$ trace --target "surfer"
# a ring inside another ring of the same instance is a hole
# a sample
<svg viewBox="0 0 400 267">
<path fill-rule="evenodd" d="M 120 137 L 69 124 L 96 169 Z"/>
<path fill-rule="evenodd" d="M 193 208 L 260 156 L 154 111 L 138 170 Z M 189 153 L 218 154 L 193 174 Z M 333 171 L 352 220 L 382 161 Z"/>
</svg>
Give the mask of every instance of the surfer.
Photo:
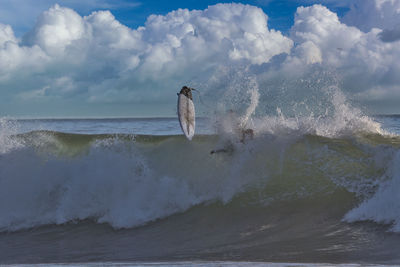
<svg viewBox="0 0 400 267">
<path fill-rule="evenodd" d="M 183 86 L 179 93 L 177 93 L 178 97 L 181 93 L 182 94 L 189 98 L 189 99 L 193 101 L 192 94 L 192 92 L 191 91 L 196 89 L 188 87 L 187 86 Z"/>
<path fill-rule="evenodd" d="M 254 133 L 253 129 L 249 128 L 245 129 L 243 129 L 241 130 L 242 134 L 242 136 L 240 141 L 241 143 L 245 143 L 246 138 L 250 139 L 251 141 L 254 137 Z"/>
<path fill-rule="evenodd" d="M 224 148 L 217 149 L 210 151 L 210 154 L 219 153 L 232 153 L 234 150 L 234 145 L 232 141 L 230 140 L 228 140 L 224 146 L 222 147 Z M 254 133 L 253 129 L 249 128 L 245 129 L 242 129 L 241 132 L 242 134 L 240 139 L 240 143 L 245 144 L 245 141 L 248 140 L 252 140 L 254 137 Z"/>
<path fill-rule="evenodd" d="M 240 142 L 240 143 L 245 144 L 247 140 L 252 140 L 254 137 L 254 130 L 250 128 L 243 127 L 243 125 L 237 117 L 234 111 L 230 109 L 225 119 L 222 120 L 222 124 L 219 125 L 220 131 L 224 133 L 222 136 L 225 136 L 224 144 L 221 148 L 210 151 L 210 154 L 219 153 L 232 153 L 235 147 L 233 139 Z"/>
</svg>

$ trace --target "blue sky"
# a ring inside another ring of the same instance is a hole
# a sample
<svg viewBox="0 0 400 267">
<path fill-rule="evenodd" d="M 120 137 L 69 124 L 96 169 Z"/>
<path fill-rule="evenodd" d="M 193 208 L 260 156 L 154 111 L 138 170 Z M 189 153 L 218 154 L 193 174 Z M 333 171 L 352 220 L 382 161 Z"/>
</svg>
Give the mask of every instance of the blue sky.
<svg viewBox="0 0 400 267">
<path fill-rule="evenodd" d="M 256 80 L 261 97 L 259 113 L 293 105 L 297 98 L 309 99 L 318 89 L 322 96 L 333 79 L 349 99 L 372 113 L 399 113 L 400 89 L 400 43 L 400 13 L 400 0 L 327 0 L 323 1 L 301 0 L 282 1 L 260 0 L 234 2 L 224 1 L 187 1 L 65 0 L 56 1 L 0 0 L 0 116 L 47 117 L 171 116 L 175 116 L 176 92 L 184 84 L 200 87 L 206 100 L 216 108 L 219 104 L 215 94 L 237 99 L 233 93 L 246 96 L 247 80 Z M 325 82 L 315 82 L 315 73 L 331 73 Z M 311 86 L 314 91 L 307 92 Z"/>
</svg>

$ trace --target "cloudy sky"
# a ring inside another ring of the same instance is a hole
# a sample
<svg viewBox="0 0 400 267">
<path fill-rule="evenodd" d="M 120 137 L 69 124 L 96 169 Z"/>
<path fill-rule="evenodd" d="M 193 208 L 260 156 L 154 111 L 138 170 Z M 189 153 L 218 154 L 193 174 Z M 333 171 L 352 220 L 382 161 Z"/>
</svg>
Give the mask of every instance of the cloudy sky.
<svg viewBox="0 0 400 267">
<path fill-rule="evenodd" d="M 0 116 L 53 117 L 173 116 L 176 111 L 176 93 L 182 85 L 190 85 L 200 89 L 204 101 L 213 106 L 218 105 L 218 96 L 235 99 L 233 92 L 245 95 L 245 88 L 256 84 L 261 96 L 259 112 L 268 112 L 282 106 L 312 99 L 331 84 L 338 85 L 350 101 L 372 113 L 400 113 L 400 0 L 286 0 L 259 0 L 236 2 L 181 0 L 162 1 L 92 0 L 83 1 L 73 0 L 0 0 Z"/>
</svg>

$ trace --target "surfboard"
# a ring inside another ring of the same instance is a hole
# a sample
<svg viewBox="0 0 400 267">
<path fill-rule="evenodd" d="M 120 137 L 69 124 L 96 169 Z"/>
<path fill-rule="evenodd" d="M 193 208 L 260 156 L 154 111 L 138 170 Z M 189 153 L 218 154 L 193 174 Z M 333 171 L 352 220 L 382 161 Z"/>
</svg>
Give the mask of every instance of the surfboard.
<svg viewBox="0 0 400 267">
<path fill-rule="evenodd" d="M 193 138 L 195 131 L 195 110 L 193 102 L 191 88 L 184 86 L 178 94 L 178 116 L 181 128 L 184 134 L 189 141 Z"/>
</svg>

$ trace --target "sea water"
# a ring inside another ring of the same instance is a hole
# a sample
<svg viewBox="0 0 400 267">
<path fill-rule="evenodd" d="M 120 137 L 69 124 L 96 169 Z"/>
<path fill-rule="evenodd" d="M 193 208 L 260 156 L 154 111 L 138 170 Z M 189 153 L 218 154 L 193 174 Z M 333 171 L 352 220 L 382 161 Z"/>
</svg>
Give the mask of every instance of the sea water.
<svg viewBox="0 0 400 267">
<path fill-rule="evenodd" d="M 171 118 L 88 118 L 78 119 L 74 118 L 48 119 L 15 119 L 9 118 L 6 120 L 15 122 L 18 126 L 17 133 L 26 133 L 32 131 L 44 130 L 68 133 L 85 134 L 132 134 L 155 135 L 178 135 L 182 134 L 177 118 Z M 400 134 L 400 115 L 377 115 L 372 118 L 381 124 L 383 129 L 391 133 Z M 212 120 L 208 118 L 197 118 L 196 123 L 196 134 L 216 134 L 216 126 L 209 122 Z"/>
<path fill-rule="evenodd" d="M 398 193 L 400 189 L 400 116 L 338 115 L 332 118 L 288 117 L 279 114 L 273 116 L 253 117 L 250 125 L 255 131 L 255 137 L 241 142 L 227 126 L 213 118 L 198 118 L 195 137 L 191 143 L 182 136 L 177 118 L 38 119 L 20 120 L 5 118 L 1 119 L 0 142 L 0 264 L 46 263 L 53 264 L 136 266 L 267 266 L 319 266 L 324 263 L 358 266 L 386 264 L 400 264 L 400 201 Z M 234 150 L 227 153 L 210 154 L 211 150 L 225 146 L 229 141 Z"/>
<path fill-rule="evenodd" d="M 135 134 L 158 135 L 176 135 L 181 133 L 178 118 L 93 118 L 85 119 L 22 119 L 16 120 L 18 127 L 18 132 L 22 133 L 32 131 L 42 130 L 55 131 L 67 133 L 86 134 Z M 213 129 L 210 126 L 206 118 L 197 118 L 197 134 L 209 134 L 213 133 Z"/>
</svg>

